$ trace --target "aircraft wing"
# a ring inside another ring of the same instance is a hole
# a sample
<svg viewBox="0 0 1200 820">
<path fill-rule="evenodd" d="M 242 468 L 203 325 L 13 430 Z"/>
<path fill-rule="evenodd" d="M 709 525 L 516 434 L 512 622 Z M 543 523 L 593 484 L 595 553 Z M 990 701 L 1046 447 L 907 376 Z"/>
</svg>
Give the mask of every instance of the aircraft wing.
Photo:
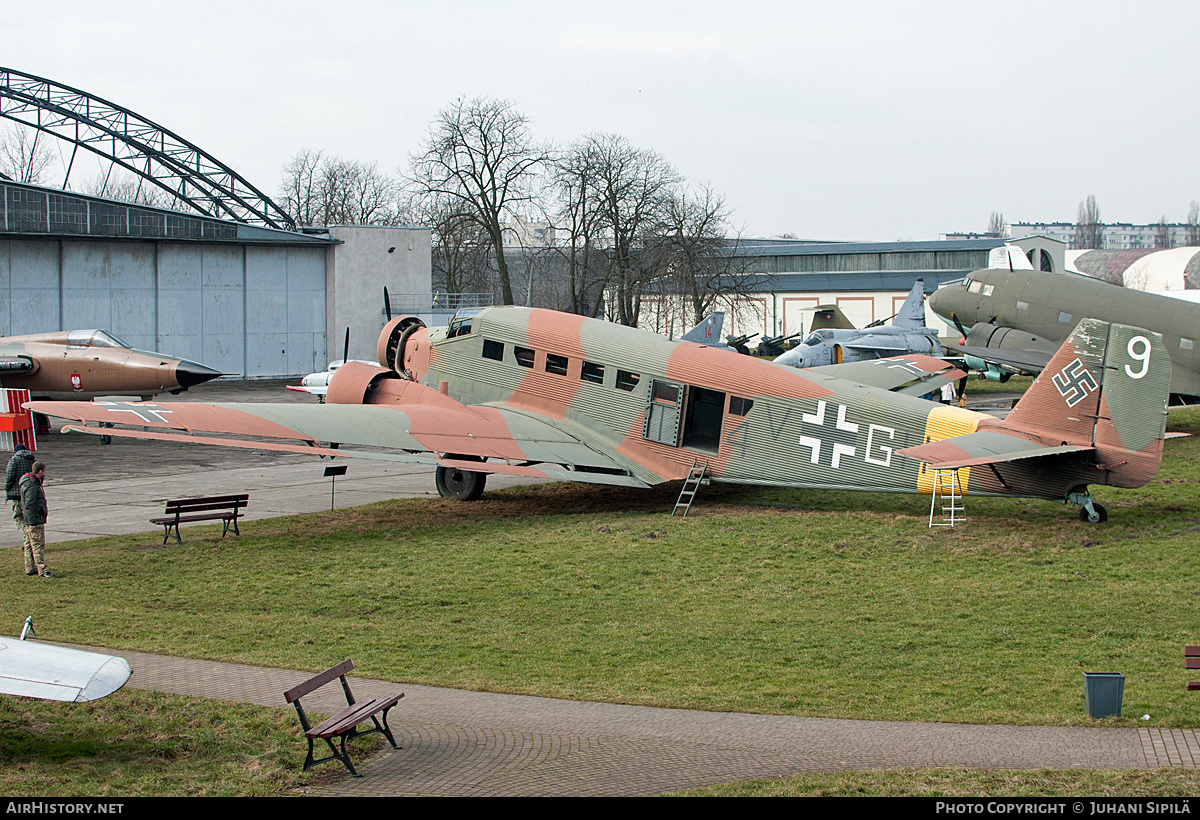
<svg viewBox="0 0 1200 820">
<path fill-rule="evenodd" d="M 945 384 L 963 378 L 966 372 L 938 358 L 920 354 L 910 354 L 902 356 L 815 367 L 807 370 L 891 391 L 913 395 L 924 395 L 939 389 Z"/>
<path fill-rule="evenodd" d="M 1015 372 L 1036 375 L 1044 369 L 1053 354 L 1032 350 L 1013 350 L 961 345 L 943 340 L 942 344 L 945 349 L 953 351 L 1004 367 Z"/>
<path fill-rule="evenodd" d="M 1060 454 L 1091 451 L 1094 447 L 1069 445 L 1055 446 L 1043 446 L 1024 438 L 993 430 L 980 430 L 972 433 L 898 450 L 896 452 L 926 463 L 935 468 L 947 469 L 992 464 Z"/>
<path fill-rule="evenodd" d="M 119 657 L 5 637 L 0 639 L 0 693 L 44 699 L 74 702 L 86 702 L 104 697 L 123 687 L 132 672 L 127 661 Z"/>
<path fill-rule="evenodd" d="M 873 337 L 868 336 L 857 339 L 840 342 L 846 348 L 870 351 L 883 352 L 893 351 L 902 352 L 910 349 L 908 345 L 901 337 L 897 336 L 892 340 L 882 335 L 877 335 Z"/>
<path fill-rule="evenodd" d="M 363 458 L 455 467 L 481 472 L 590 481 L 601 483 L 648 486 L 602 448 L 586 444 L 582 433 L 570 429 L 565 422 L 513 408 L 464 405 L 421 385 L 409 382 L 412 402 L 395 405 L 312 404 L 228 404 L 113 402 L 30 402 L 33 411 L 82 423 L 104 422 L 138 426 L 134 429 L 66 425 L 63 431 L 339 457 Z"/>
</svg>

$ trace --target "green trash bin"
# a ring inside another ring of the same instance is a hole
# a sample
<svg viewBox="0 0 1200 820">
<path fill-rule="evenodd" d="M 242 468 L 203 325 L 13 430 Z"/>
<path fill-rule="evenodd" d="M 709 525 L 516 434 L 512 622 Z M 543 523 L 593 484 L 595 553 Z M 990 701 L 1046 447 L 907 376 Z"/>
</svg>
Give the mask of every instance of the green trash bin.
<svg viewBox="0 0 1200 820">
<path fill-rule="evenodd" d="M 1121 713 L 1125 676 L 1121 673 L 1088 673 L 1084 672 L 1086 708 L 1090 718 L 1098 718 L 1119 717 Z"/>
</svg>

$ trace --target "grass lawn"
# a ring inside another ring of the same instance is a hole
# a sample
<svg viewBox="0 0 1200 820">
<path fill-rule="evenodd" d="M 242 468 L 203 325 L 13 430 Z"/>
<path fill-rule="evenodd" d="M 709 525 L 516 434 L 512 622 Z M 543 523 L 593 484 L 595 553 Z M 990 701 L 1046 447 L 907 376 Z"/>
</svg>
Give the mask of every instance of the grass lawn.
<svg viewBox="0 0 1200 820">
<path fill-rule="evenodd" d="M 98 797 L 165 796 L 272 796 L 340 779 L 344 770 L 336 763 L 301 774 L 305 745 L 294 712 L 124 689 L 107 698 L 84 704 L 50 702 L 10 697 L 0 698 L 0 794 L 12 797 L 46 797 L 80 795 Z M 362 748 L 373 748 L 373 735 Z"/>
<path fill-rule="evenodd" d="M 1196 551 L 1200 544 L 1200 437 L 1170 440 L 1159 477 L 1140 491 L 1093 488 L 1111 519 L 1099 527 L 1079 522 L 1074 509 L 1039 501 L 967 499 L 968 523 L 953 530 L 927 528 L 927 497 L 789 491 L 716 485 L 703 489 L 688 519 L 669 517 L 678 486 L 646 491 L 579 485 L 545 485 L 494 493 L 475 503 L 403 500 L 333 513 L 246 523 L 243 537 L 222 539 L 214 528 L 189 528 L 183 546 L 161 547 L 156 533 L 51 545 L 54 581 L 31 580 L 19 572 L 20 552 L 7 550 L 12 566 L 0 575 L 0 622 L 16 628 L 31 613 L 43 639 L 316 671 L 353 656 L 357 674 L 417 683 L 631 704 L 870 719 L 1086 725 L 1081 672 L 1125 672 L 1125 716 L 1104 725 L 1195 727 L 1198 703 L 1183 687 L 1182 644 L 1200 642 Z M 272 746 L 219 750 L 258 761 L 264 775 L 253 782 L 207 774 L 155 770 L 133 773 L 150 793 L 272 793 L 294 788 L 302 748 L 291 713 L 250 709 L 237 735 L 283 737 L 284 757 Z M 185 759 L 207 739 L 175 742 L 174 719 L 202 726 L 241 707 L 192 701 L 186 709 L 163 708 L 156 696 L 122 693 L 88 710 L 134 698 L 133 712 L 147 711 L 147 741 L 87 740 L 152 760 L 179 746 Z M 30 743 L 81 707 L 5 700 L 0 718 Z M 904 775 L 849 775 L 782 786 L 803 793 L 904 793 Z M 1013 788 L 1099 789 L 1073 773 L 1008 775 Z M 969 795 L 994 788 L 977 773 L 945 774 Z M 25 752 L 29 772 L 56 764 L 57 739 L 48 752 Z M 1200 410 L 1172 412 L 1172 429 L 1200 430 Z M 1119 791 L 1132 788 L 1146 773 L 1098 773 Z M 1177 787 L 1195 792 L 1194 779 Z"/>
<path fill-rule="evenodd" d="M 14 571 L 0 574 L 0 623 L 17 624 L 32 612 L 43 637 L 97 645 L 317 671 L 351 656 L 362 675 L 438 685 L 636 704 L 857 718 L 1084 725 L 1082 671 L 1120 671 L 1126 673 L 1125 712 L 1159 726 L 1195 726 L 1196 701 L 1183 690 L 1182 643 L 1197 640 L 1195 551 L 1200 542 L 1195 438 L 1171 440 L 1160 476 L 1142 491 L 1096 490 L 1111 519 L 1103 526 L 1081 524 L 1072 509 L 1041 501 L 967 499 L 968 523 L 954 530 L 926 528 L 928 499 L 913 496 L 784 491 L 720 486 L 706 487 L 688 519 L 669 517 L 676 487 L 645 491 L 581 485 L 546 485 L 498 493 L 478 503 L 403 500 L 328 514 L 248 523 L 241 538 L 218 539 L 212 530 L 190 529 L 183 545 L 160 548 L 155 535 L 117 537 L 52 546 L 57 580 L 45 584 Z M 1200 422 L 1196 410 L 1171 417 L 1176 427 Z"/>
<path fill-rule="evenodd" d="M 913 796 L 918 797 L 1049 797 L 1086 795 L 1096 797 L 1190 797 L 1200 793 L 1200 772 L 1183 769 L 1136 770 L 1071 770 L 1049 769 L 1015 771 L 962 769 L 895 769 L 895 770 L 822 774 L 804 774 L 786 778 L 745 781 L 680 792 L 676 796 L 711 796 L 734 797 L 758 796 L 797 797 L 809 796 L 840 797 L 866 796 L 881 797 Z"/>
</svg>

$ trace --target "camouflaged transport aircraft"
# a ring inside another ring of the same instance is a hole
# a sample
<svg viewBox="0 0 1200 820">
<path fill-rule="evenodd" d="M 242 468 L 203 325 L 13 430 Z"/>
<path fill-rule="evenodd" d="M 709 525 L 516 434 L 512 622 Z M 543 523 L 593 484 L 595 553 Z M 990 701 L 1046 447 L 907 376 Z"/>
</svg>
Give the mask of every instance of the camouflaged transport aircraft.
<svg viewBox="0 0 1200 820">
<path fill-rule="evenodd" d="M 439 494 L 469 500 L 481 495 L 488 472 L 643 487 L 686 478 L 695 467 L 714 481 L 827 489 L 930 493 L 937 468 L 957 468 L 961 486 L 971 495 L 1032 497 L 1080 504 L 1082 517 L 1098 522 L 1106 516 L 1086 491 L 1090 484 L 1139 487 L 1153 476 L 1161 459 L 1170 363 L 1160 337 L 1139 329 L 1096 321 L 1083 321 L 1006 420 L 926 401 L 903 391 L 929 392 L 930 383 L 964 375 L 945 362 L 919 355 L 800 370 L 581 316 L 517 306 L 460 311 L 448 327 L 429 330 L 415 317 L 395 317 L 384 328 L 377 348 L 380 366 L 348 362 L 334 372 L 324 404 L 30 403 L 35 411 L 84 423 L 63 427 L 68 431 L 337 456 L 387 459 L 435 465 Z M 98 428 L 96 422 L 120 422 L 140 429 Z M 191 434 L 200 431 L 236 436 L 222 439 Z"/>
</svg>

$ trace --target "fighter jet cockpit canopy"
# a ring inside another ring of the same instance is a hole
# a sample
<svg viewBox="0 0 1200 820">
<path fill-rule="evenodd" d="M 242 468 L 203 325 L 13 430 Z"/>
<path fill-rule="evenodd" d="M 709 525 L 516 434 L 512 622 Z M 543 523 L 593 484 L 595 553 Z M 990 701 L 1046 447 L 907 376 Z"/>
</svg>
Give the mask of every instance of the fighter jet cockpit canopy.
<svg viewBox="0 0 1200 820">
<path fill-rule="evenodd" d="M 131 349 L 130 345 L 104 330 L 93 329 L 89 330 L 76 330 L 68 332 L 68 345 L 74 347 L 88 347 L 121 348 Z"/>
<path fill-rule="evenodd" d="M 812 332 L 802 343 L 805 346 L 810 346 L 819 345 L 825 341 L 833 339 L 834 335 L 829 329 L 823 329 Z"/>
</svg>

